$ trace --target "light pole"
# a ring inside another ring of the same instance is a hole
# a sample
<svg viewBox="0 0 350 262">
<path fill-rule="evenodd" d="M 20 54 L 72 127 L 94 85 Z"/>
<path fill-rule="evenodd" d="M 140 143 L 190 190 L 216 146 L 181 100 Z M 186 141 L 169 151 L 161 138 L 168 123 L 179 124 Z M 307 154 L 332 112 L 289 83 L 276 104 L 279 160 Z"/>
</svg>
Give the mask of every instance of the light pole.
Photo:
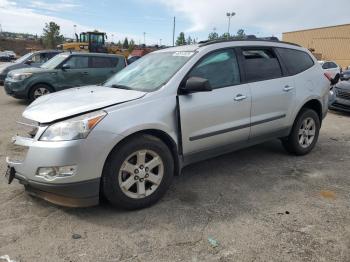
<svg viewBox="0 0 350 262">
<path fill-rule="evenodd" d="M 231 18 L 237 14 L 234 12 L 230 12 L 232 13 L 227 12 L 226 16 L 228 17 L 228 24 L 227 39 L 228 39 L 230 35 L 230 26 Z"/>
<path fill-rule="evenodd" d="M 76 33 L 76 29 L 77 25 L 73 25 L 74 27 L 74 37 L 75 39 L 77 34 Z"/>
<path fill-rule="evenodd" d="M 145 47 L 146 45 L 146 40 L 145 42 L 146 32 L 143 32 L 144 42 Z"/>
<path fill-rule="evenodd" d="M 159 44 L 160 47 L 161 45 L 161 43 L 162 39 L 160 39 Z"/>
</svg>

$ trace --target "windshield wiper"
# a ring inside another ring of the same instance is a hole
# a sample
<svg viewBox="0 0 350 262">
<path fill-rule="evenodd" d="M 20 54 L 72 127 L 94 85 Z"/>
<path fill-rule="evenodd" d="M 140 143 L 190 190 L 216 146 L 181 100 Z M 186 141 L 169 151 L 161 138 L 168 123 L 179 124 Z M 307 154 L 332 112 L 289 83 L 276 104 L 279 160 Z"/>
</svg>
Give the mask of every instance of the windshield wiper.
<svg viewBox="0 0 350 262">
<path fill-rule="evenodd" d="M 129 90 L 131 90 L 131 88 L 127 86 L 123 85 L 114 84 L 109 87 L 115 88 Z"/>
</svg>

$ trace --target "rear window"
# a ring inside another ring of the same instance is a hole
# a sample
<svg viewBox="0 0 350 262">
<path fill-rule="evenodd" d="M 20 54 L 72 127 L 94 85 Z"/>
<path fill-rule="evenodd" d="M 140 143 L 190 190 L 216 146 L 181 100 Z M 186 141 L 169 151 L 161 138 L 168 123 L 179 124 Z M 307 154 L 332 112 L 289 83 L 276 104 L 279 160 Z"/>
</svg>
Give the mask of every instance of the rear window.
<svg viewBox="0 0 350 262">
<path fill-rule="evenodd" d="M 282 71 L 279 62 L 275 53 L 272 49 L 268 48 L 251 48 L 242 50 L 243 60 L 246 78 L 246 82 L 251 82 L 267 80 L 282 77 Z"/>
<path fill-rule="evenodd" d="M 118 62 L 118 58 L 110 57 L 91 57 L 91 67 L 94 68 L 113 68 L 117 66 Z"/>
<path fill-rule="evenodd" d="M 310 68 L 314 65 L 314 62 L 310 56 L 310 55 L 305 52 L 297 50 L 285 48 L 277 48 L 278 52 L 282 58 L 285 65 L 286 65 L 289 75 L 295 75 L 300 73 Z"/>
</svg>

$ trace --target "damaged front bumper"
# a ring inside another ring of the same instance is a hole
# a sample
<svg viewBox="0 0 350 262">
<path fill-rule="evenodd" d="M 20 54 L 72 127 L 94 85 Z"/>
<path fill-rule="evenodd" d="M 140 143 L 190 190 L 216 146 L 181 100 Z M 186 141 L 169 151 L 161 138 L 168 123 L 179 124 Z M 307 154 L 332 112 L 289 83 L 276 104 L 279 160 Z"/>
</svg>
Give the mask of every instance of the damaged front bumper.
<svg viewBox="0 0 350 262">
<path fill-rule="evenodd" d="M 26 191 L 30 194 L 46 200 L 52 203 L 64 206 L 73 207 L 83 207 L 97 205 L 99 201 L 100 178 L 91 166 L 94 162 L 89 159 L 84 159 L 82 153 L 85 149 L 83 143 L 79 141 L 45 142 L 37 140 L 38 133 L 34 138 L 17 136 L 13 138 L 13 142 L 14 146 L 18 146 L 22 149 L 13 151 L 26 151 L 25 156 L 22 156 L 20 160 L 7 157 L 6 162 L 9 170 L 6 173 L 7 181 L 10 183 L 15 179 L 25 187 Z M 42 167 L 63 167 L 65 166 L 76 166 L 77 170 L 73 175 L 65 177 L 58 177 L 51 180 L 42 176 L 38 176 L 38 170 Z M 38 127 L 38 132 L 41 134 L 44 128 Z"/>
</svg>

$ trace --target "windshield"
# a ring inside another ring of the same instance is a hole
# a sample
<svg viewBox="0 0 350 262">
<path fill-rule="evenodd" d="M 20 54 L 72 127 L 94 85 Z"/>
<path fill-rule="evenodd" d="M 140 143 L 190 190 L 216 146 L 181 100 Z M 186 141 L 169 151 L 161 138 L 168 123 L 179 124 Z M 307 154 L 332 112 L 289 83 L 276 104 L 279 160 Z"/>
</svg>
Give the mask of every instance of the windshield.
<svg viewBox="0 0 350 262">
<path fill-rule="evenodd" d="M 107 81 L 104 85 L 105 86 L 135 90 L 146 92 L 151 92 L 158 89 L 169 81 L 169 80 L 190 58 L 195 52 L 160 52 L 158 53 L 151 53 L 143 57 L 126 67 Z"/>
<path fill-rule="evenodd" d="M 16 60 L 15 59 L 15 63 L 22 63 L 26 61 L 27 59 L 33 55 L 33 53 L 29 53 L 21 57 Z"/>
<path fill-rule="evenodd" d="M 45 63 L 41 65 L 41 68 L 48 69 L 54 69 L 66 59 L 69 55 L 67 54 L 60 54 L 53 57 L 53 58 L 49 60 Z"/>
</svg>

